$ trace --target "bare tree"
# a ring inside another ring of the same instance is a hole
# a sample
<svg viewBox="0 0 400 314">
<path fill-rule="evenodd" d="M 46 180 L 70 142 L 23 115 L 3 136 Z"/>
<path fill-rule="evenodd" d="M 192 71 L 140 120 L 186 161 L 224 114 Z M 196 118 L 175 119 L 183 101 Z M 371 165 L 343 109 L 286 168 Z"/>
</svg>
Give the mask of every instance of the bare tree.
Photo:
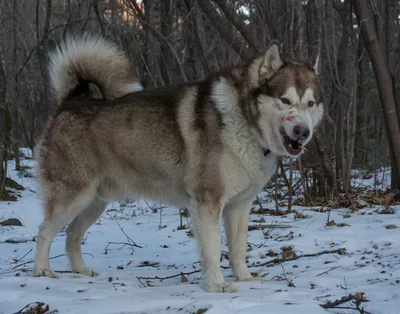
<svg viewBox="0 0 400 314">
<path fill-rule="evenodd" d="M 352 0 L 356 15 L 360 25 L 361 33 L 375 73 L 376 79 L 385 120 L 392 158 L 394 165 L 392 169 L 392 176 L 396 177 L 396 183 L 400 182 L 400 136 L 399 138 L 400 129 L 393 88 L 392 79 L 389 73 L 383 52 L 377 37 L 375 25 L 367 0 Z M 393 188 L 399 189 L 399 185 Z"/>
</svg>

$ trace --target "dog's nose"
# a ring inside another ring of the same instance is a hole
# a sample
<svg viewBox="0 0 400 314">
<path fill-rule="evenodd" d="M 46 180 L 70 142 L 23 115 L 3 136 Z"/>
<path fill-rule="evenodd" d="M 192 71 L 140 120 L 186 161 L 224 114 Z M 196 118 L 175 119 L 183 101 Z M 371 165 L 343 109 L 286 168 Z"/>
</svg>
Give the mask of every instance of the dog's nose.
<svg viewBox="0 0 400 314">
<path fill-rule="evenodd" d="M 295 125 L 293 129 L 294 136 L 295 136 L 297 140 L 305 140 L 310 134 L 310 130 L 307 126 L 301 125 Z"/>
</svg>

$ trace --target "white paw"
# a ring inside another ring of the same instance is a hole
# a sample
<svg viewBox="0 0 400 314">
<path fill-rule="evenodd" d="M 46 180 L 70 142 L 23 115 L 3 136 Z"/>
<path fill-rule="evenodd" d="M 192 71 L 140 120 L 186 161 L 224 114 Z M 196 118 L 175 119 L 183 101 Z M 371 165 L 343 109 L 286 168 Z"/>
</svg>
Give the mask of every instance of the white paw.
<svg viewBox="0 0 400 314">
<path fill-rule="evenodd" d="M 43 276 L 51 278 L 58 278 L 58 277 L 51 269 L 45 268 L 39 268 L 37 269 L 36 269 L 33 275 L 35 277 L 39 277 Z"/>
<path fill-rule="evenodd" d="M 223 282 L 224 283 L 215 283 L 207 284 L 206 286 L 206 290 L 207 292 L 224 293 L 233 293 L 237 291 L 237 288 L 232 284 L 227 283 Z"/>
<path fill-rule="evenodd" d="M 99 276 L 99 273 L 86 267 L 82 267 L 84 268 L 74 269 L 72 269 L 73 274 L 74 273 L 77 273 L 85 275 L 92 277 Z"/>
</svg>

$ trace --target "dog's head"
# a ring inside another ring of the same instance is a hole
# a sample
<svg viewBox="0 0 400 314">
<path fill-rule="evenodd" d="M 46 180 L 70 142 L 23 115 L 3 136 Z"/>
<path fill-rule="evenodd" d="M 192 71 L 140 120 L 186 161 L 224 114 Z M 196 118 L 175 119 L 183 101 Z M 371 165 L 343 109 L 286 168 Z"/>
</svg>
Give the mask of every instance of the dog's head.
<svg viewBox="0 0 400 314">
<path fill-rule="evenodd" d="M 322 88 L 319 78 L 319 57 L 312 61 L 290 60 L 283 58 L 278 42 L 273 42 L 262 56 L 253 60 L 248 67 L 248 73 L 250 88 L 250 92 L 253 96 L 253 103 L 258 114 L 256 119 L 258 132 L 261 136 L 262 145 L 271 150 L 274 154 L 282 156 L 298 156 L 303 150 L 305 145 L 311 140 L 315 126 L 321 121 L 323 114 L 323 97 Z"/>
</svg>

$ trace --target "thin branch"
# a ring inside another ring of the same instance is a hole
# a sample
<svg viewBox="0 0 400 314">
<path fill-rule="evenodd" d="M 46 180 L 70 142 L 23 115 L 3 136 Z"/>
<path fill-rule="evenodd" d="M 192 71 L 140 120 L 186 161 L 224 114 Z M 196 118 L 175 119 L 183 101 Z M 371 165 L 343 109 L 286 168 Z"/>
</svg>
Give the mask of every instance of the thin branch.
<svg viewBox="0 0 400 314">
<path fill-rule="evenodd" d="M 249 29 L 243 21 L 235 12 L 233 8 L 227 1 L 223 0 L 214 0 L 214 1 L 224 13 L 229 22 L 234 25 L 241 34 L 252 48 L 254 51 L 259 52 L 260 50 L 260 46 L 256 36 L 254 32 L 249 31 Z"/>
<path fill-rule="evenodd" d="M 12 268 L 13 270 L 21 266 L 32 263 L 36 260 L 30 260 L 28 261 L 17 265 Z M 50 257 L 49 260 L 55 259 L 66 255 L 67 254 L 62 254 L 52 257 Z M 93 258 L 95 257 L 91 254 L 87 253 L 82 253 L 82 255 L 88 255 L 92 257 Z"/>
<path fill-rule="evenodd" d="M 27 253 L 17 260 L 16 259 L 15 263 L 18 263 L 24 258 L 31 252 L 32 252 L 33 249 L 30 249 Z"/>
<path fill-rule="evenodd" d="M 161 42 L 165 43 L 170 49 L 179 67 L 180 73 L 184 81 L 187 81 L 187 77 L 184 69 L 178 55 L 176 51 L 171 44 L 152 24 L 148 22 L 145 16 L 140 8 L 136 2 L 136 0 L 130 0 L 126 2 L 130 5 L 132 11 L 128 13 L 132 13 L 139 19 L 139 20 L 143 27 L 147 27 L 157 39 Z"/>
<path fill-rule="evenodd" d="M 333 267 L 328 270 L 316 275 L 316 277 L 321 276 L 321 275 L 329 273 L 329 272 L 334 270 L 342 266 L 343 265 L 338 265 L 340 266 Z"/>
<path fill-rule="evenodd" d="M 222 38 L 226 40 L 230 44 L 232 48 L 237 54 L 240 58 L 245 59 L 250 59 L 253 55 L 251 51 L 246 47 L 242 41 L 238 38 L 230 31 L 232 25 L 217 13 L 212 4 L 209 0 L 203 0 L 198 2 L 198 4 L 201 8 L 205 15 L 208 17 L 211 24 L 220 34 Z"/>
<path fill-rule="evenodd" d="M 350 294 L 334 301 L 329 301 L 329 300 L 325 303 L 324 304 L 320 304 L 321 307 L 325 309 L 339 308 L 346 309 L 351 309 L 358 310 L 360 314 L 371 314 L 360 307 L 361 303 L 367 301 L 369 301 L 364 298 L 364 293 L 359 292 L 359 293 L 354 294 Z M 339 307 L 339 305 L 346 303 L 351 301 L 355 301 L 353 303 L 355 304 L 356 308 L 346 307 Z"/>
<path fill-rule="evenodd" d="M 80 20 L 71 21 L 73 22 L 61 24 L 54 27 L 47 32 L 42 39 L 41 38 L 40 45 L 48 36 L 48 35 L 59 28 L 67 26 L 72 24 L 79 23 L 86 20 L 87 19 L 78 19 Z M 32 48 L 27 57 L 23 63 L 20 69 L 16 75 L 16 78 L 18 78 L 21 73 L 24 69 L 26 65 L 30 60 L 33 54 L 37 49 L 37 44 L 36 46 Z"/>
<path fill-rule="evenodd" d="M 191 272 L 181 272 L 178 274 L 173 275 L 164 277 L 157 277 L 159 276 L 151 277 L 137 277 L 138 281 L 144 286 L 146 287 L 146 285 L 140 280 L 160 280 L 161 282 L 164 280 L 175 278 L 181 276 L 185 276 L 190 275 L 201 272 L 201 269 L 196 270 Z"/>
<path fill-rule="evenodd" d="M 316 253 L 299 255 L 295 257 L 291 258 L 276 258 L 266 262 L 265 263 L 250 265 L 247 267 L 260 267 L 272 265 L 276 264 L 280 264 L 285 262 L 297 260 L 303 258 L 321 256 L 319 255 L 332 254 L 337 254 L 344 255 L 346 250 L 345 248 L 338 248 L 340 249 L 332 250 L 328 250 Z"/>
<path fill-rule="evenodd" d="M 110 245 L 121 245 L 121 247 L 117 250 L 119 250 L 126 246 L 142 248 L 144 247 L 138 245 L 135 243 L 119 242 L 108 242 L 107 246 L 103 249 L 106 250 L 107 250 Z"/>
</svg>

